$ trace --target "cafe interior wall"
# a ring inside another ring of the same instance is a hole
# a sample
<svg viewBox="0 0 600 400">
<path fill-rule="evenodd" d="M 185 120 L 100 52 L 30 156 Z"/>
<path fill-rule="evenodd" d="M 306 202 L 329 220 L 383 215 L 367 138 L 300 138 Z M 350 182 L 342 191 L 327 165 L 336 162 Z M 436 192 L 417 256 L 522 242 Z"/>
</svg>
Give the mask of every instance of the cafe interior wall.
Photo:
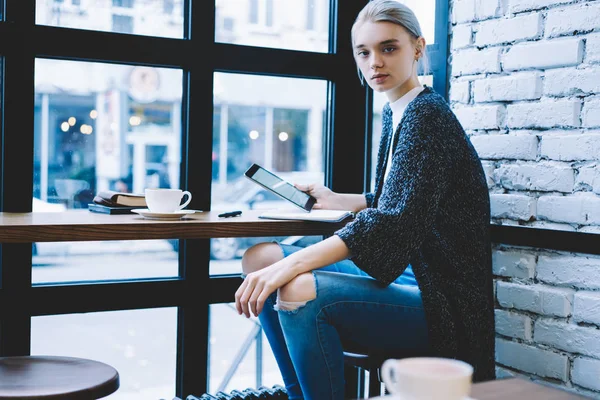
<svg viewBox="0 0 600 400">
<path fill-rule="evenodd" d="M 600 1 L 538 0 L 452 0 L 451 4 L 450 39 L 450 103 L 483 161 L 490 193 L 493 223 L 600 234 Z M 493 251 L 496 305 L 496 357 L 498 377 L 523 376 L 600 399 L 600 257 L 541 249 L 495 245 Z"/>
</svg>

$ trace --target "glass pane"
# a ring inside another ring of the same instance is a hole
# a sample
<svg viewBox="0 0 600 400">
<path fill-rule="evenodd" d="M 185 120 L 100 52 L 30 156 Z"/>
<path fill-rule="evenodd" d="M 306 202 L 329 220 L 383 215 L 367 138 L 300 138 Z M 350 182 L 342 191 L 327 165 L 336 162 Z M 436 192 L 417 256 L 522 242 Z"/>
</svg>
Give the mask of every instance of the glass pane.
<svg viewBox="0 0 600 400">
<path fill-rule="evenodd" d="M 36 24 L 90 30 L 174 38 L 183 38 L 183 30 L 184 0 L 65 0 L 36 0 Z"/>
<path fill-rule="evenodd" d="M 214 104 L 212 210 L 237 210 L 289 208 L 294 206 L 246 178 L 243 173 L 255 162 L 292 183 L 324 182 L 323 165 L 324 120 L 327 95 L 327 82 L 319 80 L 286 78 L 220 73 L 215 73 Z M 211 273 L 241 273 L 240 261 L 230 262 L 241 257 L 246 249 L 256 243 L 275 240 L 304 245 L 309 238 L 294 237 L 284 238 L 228 238 L 211 240 Z"/>
<path fill-rule="evenodd" d="M 395 0 L 406 5 L 415 13 L 421 27 L 422 32 L 427 44 L 431 44 L 435 43 L 435 24 L 436 4 L 436 0 Z"/>
<path fill-rule="evenodd" d="M 372 135 L 371 166 L 371 186 L 370 191 L 374 190 L 375 182 L 375 177 L 377 162 L 377 158 L 381 136 L 381 131 L 382 127 L 381 116 L 384 105 L 388 102 L 388 100 L 385 94 L 374 91 L 373 94 L 373 122 Z M 426 75 L 420 77 L 421 84 L 431 87 L 433 86 L 433 75 Z"/>
<path fill-rule="evenodd" d="M 216 10 L 216 18 L 215 41 L 220 42 L 262 47 L 277 48 L 318 52 L 328 52 L 329 38 L 329 0 L 215 0 Z"/>
<path fill-rule="evenodd" d="M 252 317 L 248 319 L 237 314 L 234 304 L 211 304 L 210 309 L 210 344 L 209 352 L 210 356 L 209 373 L 209 393 L 215 394 L 219 391 L 229 392 L 235 389 L 240 391 L 247 388 L 257 388 L 263 385 L 269 387 L 276 385 L 283 385 L 283 381 L 267 339 L 263 332 L 258 318 Z"/>
<path fill-rule="evenodd" d="M 148 187 L 179 188 L 181 132 L 181 110 L 183 75 L 181 70 L 160 68 L 57 60 L 37 59 L 35 66 L 34 167 L 33 212 L 49 212 L 70 209 L 86 209 L 97 192 L 107 190 L 141 193 Z M 49 268 L 34 268 L 33 283 L 78 280 L 115 279 L 169 276 L 177 276 L 177 240 L 159 240 L 157 241 L 35 243 L 33 249 L 33 265 Z"/>
<path fill-rule="evenodd" d="M 31 355 L 53 354 L 70 357 L 86 358 L 106 363 L 118 370 L 120 377 L 120 388 L 105 399 L 122 400 L 172 399 L 175 395 L 177 337 L 177 308 L 162 308 L 156 309 L 91 313 L 33 317 L 31 321 Z"/>
</svg>

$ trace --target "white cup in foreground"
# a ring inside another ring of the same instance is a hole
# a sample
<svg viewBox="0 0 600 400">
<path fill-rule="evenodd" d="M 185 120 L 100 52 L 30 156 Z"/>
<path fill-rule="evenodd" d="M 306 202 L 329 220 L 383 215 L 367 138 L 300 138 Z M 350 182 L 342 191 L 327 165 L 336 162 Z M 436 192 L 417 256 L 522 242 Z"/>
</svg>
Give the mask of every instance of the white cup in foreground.
<svg viewBox="0 0 600 400">
<path fill-rule="evenodd" d="M 160 188 L 156 189 L 145 189 L 145 198 L 148 208 L 151 212 L 164 213 L 170 213 L 178 211 L 184 208 L 191 202 L 192 197 L 191 192 L 178 189 L 165 189 Z M 180 204 L 184 195 L 188 196 L 187 200 L 184 204 Z"/>
<path fill-rule="evenodd" d="M 418 357 L 398 360 L 394 359 L 385 360 L 381 368 L 381 377 L 390 393 L 396 395 L 402 400 L 467 400 L 470 393 L 472 383 L 473 367 L 465 362 L 453 359 L 429 357 Z"/>
</svg>

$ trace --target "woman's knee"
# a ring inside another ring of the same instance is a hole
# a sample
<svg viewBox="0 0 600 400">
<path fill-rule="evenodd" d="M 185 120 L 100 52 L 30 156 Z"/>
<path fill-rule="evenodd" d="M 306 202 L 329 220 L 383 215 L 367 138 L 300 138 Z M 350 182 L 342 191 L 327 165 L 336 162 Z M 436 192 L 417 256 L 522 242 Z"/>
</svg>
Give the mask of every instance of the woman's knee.
<svg viewBox="0 0 600 400">
<path fill-rule="evenodd" d="M 283 259 L 283 254 L 279 245 L 271 242 L 266 242 L 257 244 L 249 248 L 244 254 L 242 260 L 242 269 L 245 274 L 257 271 Z"/>
<path fill-rule="evenodd" d="M 280 310 L 293 311 L 304 305 L 309 301 L 316 299 L 316 285 L 314 275 L 311 273 L 304 273 L 297 276 L 278 290 L 278 295 L 276 308 L 280 309 Z"/>
</svg>

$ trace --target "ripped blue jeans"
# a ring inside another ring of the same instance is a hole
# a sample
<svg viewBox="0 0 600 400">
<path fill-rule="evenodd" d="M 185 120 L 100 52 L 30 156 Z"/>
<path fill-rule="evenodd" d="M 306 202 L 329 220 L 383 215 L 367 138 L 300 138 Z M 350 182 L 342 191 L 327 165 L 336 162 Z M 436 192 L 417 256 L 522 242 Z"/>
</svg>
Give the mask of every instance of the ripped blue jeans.
<svg viewBox="0 0 600 400">
<path fill-rule="evenodd" d="M 389 354 L 406 350 L 418 351 L 427 349 L 427 328 L 419 289 L 410 266 L 395 282 L 386 287 L 376 281 L 361 270 L 350 260 L 345 260 L 313 271 L 317 297 L 294 310 L 274 310 L 278 292 L 273 293 L 266 302 L 259 318 L 274 354 L 290 399 L 325 400 L 344 400 L 344 374 L 343 351 L 365 351 Z M 300 247 L 280 244 L 284 257 L 300 249 Z"/>
</svg>

